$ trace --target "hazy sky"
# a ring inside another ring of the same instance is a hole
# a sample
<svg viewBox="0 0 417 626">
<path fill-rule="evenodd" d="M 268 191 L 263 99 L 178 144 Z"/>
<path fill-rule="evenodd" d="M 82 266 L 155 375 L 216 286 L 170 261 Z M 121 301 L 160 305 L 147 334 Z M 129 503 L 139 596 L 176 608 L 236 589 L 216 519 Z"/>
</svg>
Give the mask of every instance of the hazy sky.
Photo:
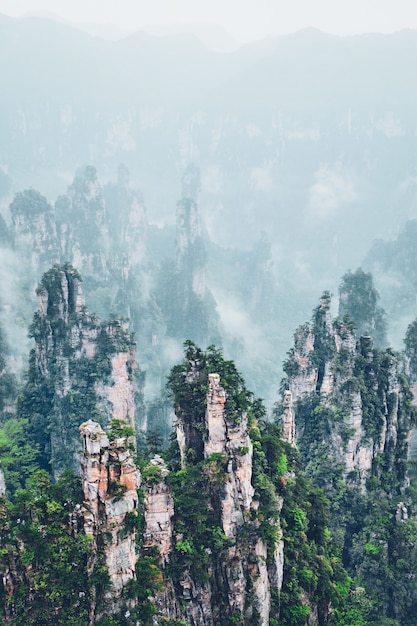
<svg viewBox="0 0 417 626">
<path fill-rule="evenodd" d="M 0 12 L 15 16 L 27 13 L 50 12 L 72 22 L 109 23 L 125 28 L 138 29 L 148 26 L 200 21 L 207 21 L 221 25 L 233 36 L 241 41 L 257 39 L 268 34 L 290 33 L 307 26 L 313 26 L 334 34 L 348 34 L 368 32 L 390 32 L 407 27 L 417 29 L 417 0 L 0 0 Z"/>
</svg>

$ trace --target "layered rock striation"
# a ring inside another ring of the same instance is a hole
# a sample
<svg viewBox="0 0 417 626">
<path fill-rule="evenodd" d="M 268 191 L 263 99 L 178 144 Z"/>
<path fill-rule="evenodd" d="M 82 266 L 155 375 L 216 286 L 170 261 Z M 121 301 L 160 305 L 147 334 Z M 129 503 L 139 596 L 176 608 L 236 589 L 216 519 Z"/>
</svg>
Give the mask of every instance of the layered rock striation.
<svg viewBox="0 0 417 626">
<path fill-rule="evenodd" d="M 253 447 L 248 432 L 248 423 L 247 416 L 244 412 L 238 421 L 227 420 L 225 413 L 226 392 L 220 383 L 220 376 L 213 372 L 209 376 L 209 388 L 207 396 L 206 424 L 207 432 L 207 439 L 204 444 L 204 459 L 209 459 L 214 455 L 222 455 L 226 459 L 227 467 L 227 478 L 224 483 L 224 489 L 220 499 L 222 528 L 225 534 L 229 539 L 236 541 L 238 530 L 247 518 L 254 496 L 254 489 L 252 485 L 252 461 Z"/>
<path fill-rule="evenodd" d="M 144 503 L 144 523 L 143 546 L 145 551 L 150 548 L 156 548 L 163 564 L 168 562 L 173 546 L 173 529 L 174 503 L 172 493 L 166 482 L 169 472 L 164 461 L 158 454 L 150 462 L 150 466 L 155 469 L 153 480 L 147 482 Z"/>
<path fill-rule="evenodd" d="M 135 523 L 131 522 L 138 516 L 138 489 L 140 485 L 140 473 L 133 457 L 134 449 L 132 436 L 113 436 L 109 441 L 109 433 L 104 431 L 98 423 L 88 420 L 79 427 L 83 444 L 82 469 L 82 480 L 85 500 L 83 510 L 85 533 L 93 538 L 93 553 L 98 551 L 98 543 L 104 539 L 104 554 L 111 586 L 107 599 L 114 611 L 128 582 L 134 578 L 137 558 Z"/>
</svg>

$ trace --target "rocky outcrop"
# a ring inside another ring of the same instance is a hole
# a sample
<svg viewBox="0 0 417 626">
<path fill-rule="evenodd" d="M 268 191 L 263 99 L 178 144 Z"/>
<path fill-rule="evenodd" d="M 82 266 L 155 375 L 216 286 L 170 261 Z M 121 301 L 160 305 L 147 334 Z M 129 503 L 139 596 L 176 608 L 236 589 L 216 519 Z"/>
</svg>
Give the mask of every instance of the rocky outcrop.
<svg viewBox="0 0 417 626">
<path fill-rule="evenodd" d="M 220 384 L 220 378 L 218 374 L 209 374 L 209 387 L 207 399 L 206 426 L 208 435 L 204 447 L 204 458 L 209 458 L 214 454 L 223 454 L 227 460 L 227 478 L 224 483 L 224 491 L 220 501 L 222 526 L 225 534 L 229 539 L 236 540 L 238 529 L 243 523 L 251 506 L 254 494 L 254 489 L 251 483 L 252 473 L 252 443 L 248 434 L 247 416 L 243 413 L 238 421 L 227 420 L 225 412 L 226 391 Z"/>
<path fill-rule="evenodd" d="M 6 492 L 6 485 L 4 473 L 2 469 L 0 467 L 0 497 L 4 496 Z"/>
<path fill-rule="evenodd" d="M 20 260 L 24 262 L 32 280 L 54 263 L 58 262 L 60 253 L 57 239 L 55 215 L 54 210 L 45 197 L 33 189 L 17 193 L 10 207 L 10 211 L 12 219 L 12 234 L 14 248 L 19 256 Z"/>
<path fill-rule="evenodd" d="M 125 250 L 128 250 L 129 267 L 137 267 L 144 257 L 147 244 L 147 230 L 148 226 L 147 217 L 143 196 L 138 190 L 134 189 L 130 186 L 130 176 L 129 171 L 126 166 L 120 165 L 118 169 L 118 180 L 117 184 L 110 195 L 106 194 L 108 211 L 111 221 L 111 225 L 112 229 L 120 228 L 119 238 Z"/>
<path fill-rule="evenodd" d="M 203 470 L 209 481 L 209 496 L 207 506 L 217 513 L 227 546 L 218 561 L 213 555 L 208 569 L 209 578 L 206 584 L 199 583 L 187 569 L 183 571 L 181 580 L 182 596 L 187 602 L 186 609 L 177 609 L 176 618 L 181 617 L 188 623 L 211 626 L 219 621 L 221 615 L 226 614 L 240 617 L 242 624 L 269 624 L 271 601 L 271 589 L 280 590 L 283 577 L 283 545 L 281 541 L 277 542 L 274 553 L 270 555 L 266 542 L 259 536 L 259 523 L 255 517 L 259 503 L 254 498 L 255 491 L 252 482 L 253 444 L 249 436 L 248 416 L 245 411 L 239 412 L 231 411 L 227 404 L 228 393 L 220 382 L 220 376 L 216 373 L 209 373 L 204 420 L 197 429 L 194 418 L 177 407 L 177 437 L 185 469 L 190 462 L 189 452 L 199 432 L 202 439 Z M 190 364 L 187 379 L 190 385 L 201 382 L 198 361 Z M 279 536 L 279 523 L 270 519 L 271 524 L 276 525 Z M 276 507 L 281 508 L 277 498 Z M 252 588 L 250 600 L 248 590 Z M 193 419 L 194 427 L 189 427 Z M 245 539 L 244 527 L 248 535 Z"/>
<path fill-rule="evenodd" d="M 379 454 L 386 455 L 389 467 L 393 464 L 395 456 L 406 455 L 406 442 L 410 428 L 408 406 L 408 394 L 401 381 L 401 365 L 397 357 L 392 353 L 388 352 L 382 355 L 375 351 L 371 337 L 361 337 L 356 353 L 348 352 L 352 344 L 352 338 L 345 337 L 339 349 L 338 356 L 344 348 L 345 369 L 339 372 L 335 394 L 345 411 L 344 418 L 345 438 L 340 443 L 340 455 L 344 462 L 346 473 L 358 471 L 363 489 L 367 478 L 371 475 L 374 458 Z M 358 361 L 364 365 L 360 377 L 362 389 L 355 388 L 355 366 L 357 371 Z M 377 415 L 370 416 L 371 406 Z"/>
<path fill-rule="evenodd" d="M 109 228 L 107 213 L 96 171 L 94 167 L 88 166 L 77 171 L 75 178 L 66 195 L 58 198 L 55 205 L 58 227 L 58 236 L 60 244 L 62 258 L 67 262 L 71 263 L 86 277 L 92 277 L 101 282 L 109 278 L 110 269 L 109 265 L 110 251 Z"/>
<path fill-rule="evenodd" d="M 153 547 L 157 548 L 163 564 L 167 562 L 169 555 L 172 550 L 173 520 L 174 512 L 174 504 L 172 494 L 165 481 L 168 474 L 169 473 L 163 460 L 159 455 L 156 455 L 150 462 L 151 467 L 157 468 L 157 478 L 147 484 L 145 493 L 144 510 L 144 519 L 145 527 L 143 537 L 143 545 L 145 549 Z"/>
<path fill-rule="evenodd" d="M 140 484 L 140 474 L 133 457 L 133 437 L 116 437 L 111 440 L 98 423 L 90 420 L 79 426 L 83 443 L 82 478 L 84 493 L 84 526 L 86 534 L 93 537 L 93 552 L 98 550 L 97 539 L 105 537 L 105 558 L 112 588 L 107 595 L 108 602 L 115 608 L 127 583 L 134 578 L 137 558 L 135 525 L 128 516 L 134 519 L 138 513 L 138 499 L 137 490 Z"/>
<path fill-rule="evenodd" d="M 177 203 L 176 222 L 176 234 L 177 268 L 187 277 L 187 281 L 194 294 L 200 298 L 204 296 L 206 291 L 206 268 L 204 248 L 204 244 L 201 238 L 199 211 L 200 173 L 196 166 L 190 165 L 185 171 L 183 179 L 182 199 Z"/>
<path fill-rule="evenodd" d="M 177 220 L 176 237 L 177 259 L 178 264 L 180 265 L 188 247 L 194 244 L 200 236 L 199 209 L 200 181 L 200 173 L 197 167 L 190 165 L 184 173 L 182 180 L 182 196 L 177 206 Z"/>
<path fill-rule="evenodd" d="M 366 437 L 363 425 L 363 405 L 360 391 L 350 383 L 354 374 L 354 370 L 357 354 L 356 336 L 352 326 L 338 320 L 334 327 L 334 334 L 336 350 L 336 364 L 334 368 L 334 399 L 345 407 L 344 420 L 344 426 L 349 435 L 345 440 L 343 446 L 339 437 L 337 441 L 340 457 L 343 461 L 346 475 L 357 470 L 363 485 L 365 480 L 369 475 L 372 465 L 373 452 L 372 447 L 365 443 Z"/>
<path fill-rule="evenodd" d="M 100 398 L 106 405 L 110 404 L 111 410 L 111 418 L 129 423 L 134 429 L 135 423 L 134 384 L 133 372 L 136 366 L 135 358 L 136 354 L 135 346 L 131 341 L 127 351 L 120 351 L 110 356 L 111 382 L 101 383 L 97 383 L 96 390 Z M 120 326 L 111 324 L 106 326 L 105 331 L 111 341 L 115 334 L 120 331 L 128 337 L 128 323 L 121 323 Z"/>
<path fill-rule="evenodd" d="M 287 383 L 295 408 L 295 420 L 298 441 L 308 442 L 307 446 L 323 445 L 328 447 L 328 454 L 343 464 L 345 476 L 358 475 L 363 489 L 371 473 L 376 455 L 388 453 L 391 457 L 402 454 L 409 433 L 408 392 L 404 387 L 401 377 L 401 365 L 394 353 L 374 350 L 372 337 L 364 336 L 357 341 L 352 323 L 347 320 L 331 319 L 329 297 L 321 298 L 319 307 L 315 310 L 312 323 L 303 326 L 295 333 L 295 345 L 285 365 L 287 373 Z M 283 413 L 284 438 L 289 441 L 289 411 L 287 406 Z M 313 421 L 321 422 L 314 435 L 322 438 L 315 442 L 309 439 L 313 431 L 310 426 Z M 319 420 L 322 415 L 327 415 L 324 422 Z M 305 415 L 310 409 L 311 415 Z"/>
<path fill-rule="evenodd" d="M 309 324 L 305 324 L 296 330 L 294 337 L 295 343 L 288 360 L 285 365 L 285 370 L 288 374 L 289 384 L 290 390 L 293 398 L 298 399 L 304 396 L 313 393 L 316 387 L 317 377 L 317 370 L 310 364 L 310 357 L 314 350 L 314 338 Z"/>
<path fill-rule="evenodd" d="M 105 185 L 102 192 L 106 210 L 106 220 L 111 239 L 111 252 L 109 260 L 113 275 L 118 277 L 118 282 L 115 300 L 131 320 L 138 305 L 137 299 L 141 303 L 146 300 L 145 295 L 139 287 L 143 276 L 143 270 L 142 263 L 145 257 L 147 246 L 148 221 L 143 195 L 139 190 L 130 185 L 130 173 L 127 167 L 121 163 L 118 168 L 117 182 Z"/>
<path fill-rule="evenodd" d="M 48 440 L 46 461 L 50 464 L 56 476 L 65 469 L 72 469 L 78 472 L 80 460 L 78 426 L 88 418 L 95 418 L 104 425 L 115 419 L 134 425 L 134 404 L 133 373 L 135 365 L 135 345 L 130 336 L 126 325 L 116 320 L 101 324 L 96 317 L 89 314 L 85 307 L 81 290 L 81 278 L 77 271 L 69 265 L 54 267 L 45 274 L 38 289 L 39 306 L 30 331 L 36 341 L 26 389 L 25 402 L 33 403 L 33 388 L 37 389 L 45 421 L 40 422 L 36 418 L 37 410 L 34 406 L 33 427 L 40 440 Z"/>
<path fill-rule="evenodd" d="M 122 164 L 119 168 L 117 184 L 107 185 L 103 191 L 95 168 L 91 166 L 80 167 L 66 193 L 57 198 L 54 207 L 38 192 L 32 189 L 17 193 L 10 207 L 12 223 L 11 238 L 14 248 L 26 270 L 18 276 L 27 291 L 33 287 L 27 281 L 36 282 L 39 276 L 55 263 L 71 263 L 89 283 L 91 292 L 87 294 L 102 317 L 109 317 L 111 305 L 116 301 L 119 289 L 124 289 L 134 290 L 141 277 L 139 266 L 144 258 L 147 242 L 147 221 L 146 210 L 142 194 L 129 185 L 129 171 Z M 128 310 L 135 303 L 128 298 L 124 308 Z M 133 269 L 137 276 L 131 276 Z M 25 311 L 24 316 L 31 314 Z"/>
<path fill-rule="evenodd" d="M 283 412 L 281 417 L 283 426 L 283 431 L 282 436 L 283 440 L 293 445 L 295 441 L 295 421 L 294 416 L 292 394 L 290 390 L 285 390 L 283 397 Z"/>
</svg>

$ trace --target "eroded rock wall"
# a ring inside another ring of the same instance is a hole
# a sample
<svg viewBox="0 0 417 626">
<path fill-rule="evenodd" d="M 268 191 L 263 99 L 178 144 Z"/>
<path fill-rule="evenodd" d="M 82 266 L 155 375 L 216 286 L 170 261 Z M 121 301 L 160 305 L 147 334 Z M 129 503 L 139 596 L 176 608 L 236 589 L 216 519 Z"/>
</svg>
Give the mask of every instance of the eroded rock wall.
<svg viewBox="0 0 417 626">
<path fill-rule="evenodd" d="M 88 420 L 79 427 L 83 443 L 82 470 L 82 477 L 84 493 L 84 531 L 93 538 L 93 550 L 98 550 L 97 539 L 104 540 L 105 559 L 112 588 L 107 595 L 108 602 L 115 608 L 127 583 L 134 578 L 137 558 L 135 525 L 131 520 L 138 515 L 138 497 L 137 490 L 140 485 L 140 474 L 133 457 L 132 438 L 120 437 L 109 441 L 108 435 L 98 423 Z"/>
<path fill-rule="evenodd" d="M 220 453 L 225 455 L 227 459 L 227 479 L 224 484 L 224 489 L 221 501 L 221 515 L 223 530 L 229 539 L 236 540 L 238 529 L 243 523 L 251 506 L 254 494 L 254 489 L 251 482 L 252 474 L 252 460 L 253 448 L 248 432 L 247 416 L 243 414 L 237 423 L 226 419 L 225 408 L 226 392 L 220 384 L 220 378 L 218 374 L 209 374 L 209 387 L 207 399 L 206 426 L 208 434 L 204 449 L 204 455 L 207 459 L 213 454 Z"/>
<path fill-rule="evenodd" d="M 177 205 L 176 218 L 176 235 L 177 267 L 185 276 L 189 287 L 197 297 L 202 298 L 206 293 L 206 268 L 204 250 L 204 244 L 201 237 L 199 210 L 200 178 L 200 173 L 197 167 L 190 165 L 185 171 L 182 182 L 182 196 Z"/>
<path fill-rule="evenodd" d="M 268 625 L 271 601 L 271 589 L 280 590 L 283 577 L 283 543 L 278 541 L 273 557 L 269 558 L 267 544 L 259 537 L 259 523 L 256 519 L 256 511 L 259 503 L 253 499 L 255 491 L 252 482 L 253 444 L 249 436 L 248 418 L 245 412 L 233 415 L 226 413 L 227 392 L 220 382 L 220 375 L 211 372 L 208 377 L 208 387 L 204 427 L 206 434 L 203 443 L 204 469 L 213 485 L 207 506 L 218 511 L 220 524 L 229 545 L 218 560 L 213 556 L 208 569 L 209 580 L 204 584 L 195 579 L 189 571 L 183 570 L 180 584 L 183 608 L 179 604 L 171 617 L 186 619 L 186 623 L 204 626 L 214 626 L 224 614 L 240 616 L 242 623 Z M 177 411 L 177 435 L 180 448 L 183 452 L 183 467 L 187 466 L 187 451 L 193 441 L 187 435 L 191 432 L 184 422 L 187 418 L 183 412 Z M 189 382 L 195 382 L 198 373 L 191 368 Z M 276 502 L 278 510 L 281 503 Z"/>
<path fill-rule="evenodd" d="M 12 218 L 12 235 L 14 248 L 29 275 L 24 278 L 33 280 L 54 263 L 59 262 L 60 254 L 56 230 L 55 212 L 45 197 L 33 189 L 29 189 L 17 194 L 10 206 L 10 210 Z"/>
<path fill-rule="evenodd" d="M 168 561 L 172 548 L 174 505 L 172 494 L 165 481 L 166 478 L 169 473 L 163 460 L 159 455 L 157 455 L 149 462 L 152 466 L 158 469 L 159 479 L 147 484 L 145 489 L 144 516 L 145 527 L 143 535 L 144 540 L 143 545 L 145 549 L 150 548 L 157 548 L 158 553 L 162 560 L 162 565 Z"/>
<path fill-rule="evenodd" d="M 299 441 L 309 437 L 309 422 L 319 422 L 319 414 L 325 415 L 324 409 L 328 409 L 329 422 L 318 435 L 320 439 L 315 443 L 328 447 L 329 454 L 343 464 L 345 476 L 358 475 L 363 490 L 372 471 L 375 455 L 404 448 L 408 433 L 407 419 L 405 415 L 408 401 L 407 394 L 401 382 L 401 362 L 392 352 L 375 350 L 372 338 L 367 336 L 357 339 L 352 323 L 347 320 L 331 319 L 329 298 L 322 298 L 311 323 L 300 327 L 295 335 L 295 345 L 286 364 L 288 390 L 284 403 L 283 423 L 285 440 L 290 441 L 291 422 L 288 401 L 288 393 L 291 393 L 291 405 L 294 409 L 297 437 Z M 306 406 L 310 407 L 310 416 L 306 415 Z"/>
<path fill-rule="evenodd" d="M 134 428 L 134 397 L 133 374 L 135 366 L 135 345 L 130 336 L 127 325 L 116 320 L 101 324 L 97 317 L 90 315 L 85 307 L 81 289 L 81 277 L 73 267 L 68 264 L 64 266 L 55 266 L 44 275 L 37 292 L 39 304 L 31 329 L 35 344 L 29 375 L 30 380 L 26 391 L 30 395 L 33 384 L 41 395 L 47 430 L 46 435 L 49 440 L 49 461 L 56 476 L 65 469 L 79 470 L 80 456 L 78 426 L 87 418 L 94 418 L 104 425 L 115 419 L 125 422 Z M 38 437 L 46 437 L 40 431 Z"/>
<path fill-rule="evenodd" d="M 58 226 L 58 236 L 63 259 L 70 262 L 86 277 L 93 277 L 101 283 L 109 278 L 111 261 L 110 256 L 110 243 L 108 218 L 105 204 L 95 167 L 89 166 L 78 170 L 73 182 L 69 187 L 66 195 L 58 198 L 55 206 Z"/>
</svg>

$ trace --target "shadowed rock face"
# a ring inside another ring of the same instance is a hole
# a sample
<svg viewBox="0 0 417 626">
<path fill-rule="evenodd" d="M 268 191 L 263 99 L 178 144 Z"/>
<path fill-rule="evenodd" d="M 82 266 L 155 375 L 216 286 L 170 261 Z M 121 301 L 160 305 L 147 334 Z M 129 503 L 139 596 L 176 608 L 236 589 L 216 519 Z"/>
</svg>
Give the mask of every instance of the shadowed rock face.
<svg viewBox="0 0 417 626">
<path fill-rule="evenodd" d="M 65 469 L 72 469 L 78 472 L 80 460 L 78 427 L 87 419 L 94 419 L 104 425 L 115 419 L 125 422 L 134 428 L 134 394 L 133 375 L 136 347 L 129 334 L 127 325 L 116 320 L 100 323 L 96 317 L 89 314 L 85 307 L 81 289 L 81 277 L 71 265 L 60 266 L 56 265 L 45 274 L 37 291 L 39 304 L 31 329 L 35 342 L 34 357 L 30 367 L 27 394 L 31 393 L 32 386 L 45 395 L 43 406 L 45 421 L 38 433 L 40 441 L 47 439 L 48 461 L 56 477 Z"/>
<path fill-rule="evenodd" d="M 10 210 L 12 217 L 12 231 L 13 245 L 20 258 L 24 261 L 32 278 L 47 270 L 52 264 L 58 262 L 60 257 L 59 243 L 57 238 L 55 212 L 45 197 L 33 189 L 29 189 L 17 194 L 10 206 Z"/>
<path fill-rule="evenodd" d="M 110 269 L 109 265 L 110 251 L 109 222 L 105 203 L 95 168 L 89 166 L 78 170 L 73 182 L 69 187 L 66 195 L 58 197 L 56 204 L 57 227 L 62 257 L 71 261 L 85 277 L 92 277 L 99 281 L 108 280 Z"/>
<path fill-rule="evenodd" d="M 203 298 L 206 292 L 206 263 L 204 242 L 201 237 L 200 217 L 199 212 L 200 178 L 200 173 L 197 167 L 189 166 L 185 171 L 182 182 L 182 196 L 177 205 L 176 218 L 176 235 L 177 267 L 186 277 L 188 286 L 196 296 Z"/>
<path fill-rule="evenodd" d="M 316 443 L 327 445 L 328 452 L 343 464 L 345 476 L 357 471 L 363 490 L 367 479 L 371 475 L 374 459 L 377 454 L 389 454 L 392 463 L 396 454 L 401 456 L 410 427 L 407 405 L 407 392 L 401 385 L 401 365 L 394 353 L 375 350 L 372 336 L 361 336 L 358 342 L 352 324 L 339 319 L 331 320 L 329 305 L 322 299 L 311 324 L 304 325 L 295 332 L 295 345 L 288 363 L 288 375 L 287 382 L 295 408 L 295 420 L 297 436 L 301 444 L 309 434 L 309 423 L 317 419 L 317 410 L 329 409 L 330 413 L 337 412 L 338 418 L 332 418 L 326 440 L 321 437 Z M 300 418 L 302 407 L 311 404 L 311 416 Z M 288 407 L 283 414 L 284 433 L 288 430 Z"/>
</svg>

